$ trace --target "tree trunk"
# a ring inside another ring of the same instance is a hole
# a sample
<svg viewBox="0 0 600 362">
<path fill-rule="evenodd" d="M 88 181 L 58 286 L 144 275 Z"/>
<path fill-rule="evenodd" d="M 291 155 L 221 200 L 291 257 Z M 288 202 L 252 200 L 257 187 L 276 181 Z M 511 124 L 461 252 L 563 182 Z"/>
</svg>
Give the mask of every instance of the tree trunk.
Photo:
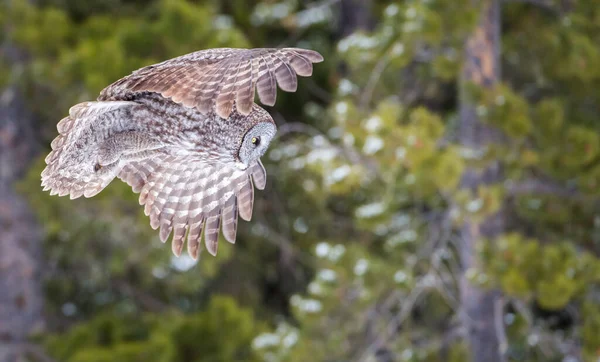
<svg viewBox="0 0 600 362">
<path fill-rule="evenodd" d="M 40 266 L 41 232 L 25 200 L 14 189 L 14 184 L 26 171 L 36 151 L 36 138 L 34 134 L 32 117 L 29 113 L 17 87 L 9 84 L 5 89 L 0 89 L 0 361 L 7 362 L 23 360 L 22 356 L 31 351 L 26 342 L 31 333 L 43 329 L 43 296 L 40 284 Z M 11 67 L 14 79 L 23 61 L 22 54 L 10 42 L 10 33 L 6 31 L 6 40 L 0 47 L 0 57 Z"/>
<path fill-rule="evenodd" d="M 480 289 L 470 283 L 467 277 L 469 269 L 477 266 L 475 245 L 481 237 L 492 237 L 504 231 L 504 213 L 500 212 L 482 222 L 465 219 L 461 232 L 462 236 L 461 257 L 463 272 L 460 285 L 463 323 L 466 328 L 472 362 L 504 362 L 505 336 L 502 314 L 502 297 L 500 292 L 496 290 L 489 291 Z M 500 47 L 500 0 L 484 0 L 481 4 L 481 12 L 479 23 L 467 40 L 465 46 L 465 60 L 461 76 L 461 94 L 459 139 L 462 146 L 476 150 L 480 150 L 490 143 L 501 141 L 501 136 L 498 130 L 482 123 L 478 117 L 473 103 L 469 101 L 469 97 L 466 93 L 466 84 L 471 83 L 481 87 L 491 87 L 499 81 L 500 75 L 499 51 Z M 499 164 L 496 162 L 482 173 L 468 168 L 462 177 L 462 187 L 473 191 L 481 185 L 499 182 L 502 176 Z"/>
<path fill-rule="evenodd" d="M 13 188 L 14 181 L 23 174 L 31 158 L 33 146 L 33 139 L 28 117 L 14 87 L 9 87 L 0 93 L 0 292 L 0 354 L 0 360 L 8 362 L 15 360 L 20 352 L 16 349 L 7 347 L 22 345 L 30 334 L 43 326 L 42 310 L 43 306 L 43 298 L 40 286 L 40 261 L 41 233 L 27 203 Z"/>
<path fill-rule="evenodd" d="M 340 10 L 338 16 L 339 26 L 338 30 L 339 38 L 345 37 L 360 29 L 363 30 L 371 30 L 373 25 L 372 12 L 371 14 L 372 0 L 340 0 Z"/>
</svg>

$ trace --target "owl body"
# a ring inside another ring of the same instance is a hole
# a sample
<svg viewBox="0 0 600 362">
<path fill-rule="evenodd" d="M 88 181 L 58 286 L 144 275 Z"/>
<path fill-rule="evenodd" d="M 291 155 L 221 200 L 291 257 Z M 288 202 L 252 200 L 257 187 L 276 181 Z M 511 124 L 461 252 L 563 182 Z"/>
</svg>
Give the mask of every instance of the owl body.
<svg viewBox="0 0 600 362">
<path fill-rule="evenodd" d="M 276 133 L 275 123 L 266 111 L 253 102 L 255 87 L 261 102 L 274 105 L 277 86 L 287 91 L 296 91 L 296 75 L 307 76 L 312 72 L 312 63 L 323 61 L 317 52 L 295 48 L 273 49 L 233 49 L 225 48 L 196 52 L 141 69 L 107 87 L 96 101 L 80 103 L 69 110 L 69 115 L 57 124 L 59 134 L 51 144 L 52 150 L 46 158 L 47 166 L 42 173 L 42 186 L 53 194 L 74 198 L 94 196 L 118 176 L 140 194 L 139 200 L 154 229 L 160 228 L 159 236 L 163 242 L 173 236 L 172 249 L 175 255 L 180 255 L 186 239 L 189 253 L 193 258 L 198 258 L 202 236 L 208 251 L 215 256 L 220 229 L 225 239 L 233 243 L 236 237 L 238 215 L 245 220 L 251 220 L 255 187 L 262 190 L 266 184 L 266 172 L 260 160 Z"/>
<path fill-rule="evenodd" d="M 255 104 L 248 115 L 243 115 L 234 110 L 226 120 L 222 118 L 214 112 L 206 114 L 199 112 L 197 108 L 183 106 L 163 97 L 159 94 L 151 92 L 146 92 L 129 98 L 144 107 L 144 111 L 135 113 L 132 126 L 158 142 L 163 146 L 163 152 L 178 155 L 188 155 L 204 159 L 208 162 L 216 162 L 224 164 L 236 164 L 241 168 L 246 168 L 250 165 L 243 165 L 238 155 L 244 135 L 254 126 L 264 122 L 276 126 L 272 118 L 264 109 Z"/>
</svg>

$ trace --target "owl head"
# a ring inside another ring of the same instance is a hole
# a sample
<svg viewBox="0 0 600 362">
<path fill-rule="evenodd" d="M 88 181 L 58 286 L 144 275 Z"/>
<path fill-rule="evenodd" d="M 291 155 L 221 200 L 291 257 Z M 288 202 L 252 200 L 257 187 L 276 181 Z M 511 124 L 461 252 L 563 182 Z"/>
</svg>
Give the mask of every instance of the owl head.
<svg viewBox="0 0 600 362">
<path fill-rule="evenodd" d="M 243 135 L 241 144 L 237 153 L 237 166 L 241 169 L 246 169 L 258 159 L 264 155 L 276 133 L 276 126 L 271 116 L 263 109 L 255 105 L 250 114 L 246 116 L 249 126 Z"/>
</svg>

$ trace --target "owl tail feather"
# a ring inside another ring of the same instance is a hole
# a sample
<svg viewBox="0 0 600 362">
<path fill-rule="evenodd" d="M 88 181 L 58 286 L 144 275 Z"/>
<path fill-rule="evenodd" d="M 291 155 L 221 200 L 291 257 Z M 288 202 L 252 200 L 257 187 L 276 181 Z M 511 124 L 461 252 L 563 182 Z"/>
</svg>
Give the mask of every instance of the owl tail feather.
<svg viewBox="0 0 600 362">
<path fill-rule="evenodd" d="M 86 102 L 75 105 L 70 109 L 69 115 L 56 124 L 59 134 L 51 143 L 52 150 L 45 159 L 47 165 L 41 174 L 41 184 L 45 192 L 50 190 L 50 194 L 62 196 L 69 195 L 72 200 L 81 196 L 90 197 L 94 196 L 107 186 L 116 176 L 122 167 L 117 164 L 106 167 L 99 167 L 97 162 L 99 147 L 94 130 L 110 124 L 110 120 L 118 118 L 123 110 L 137 104 L 133 102 L 108 101 L 110 102 Z"/>
</svg>

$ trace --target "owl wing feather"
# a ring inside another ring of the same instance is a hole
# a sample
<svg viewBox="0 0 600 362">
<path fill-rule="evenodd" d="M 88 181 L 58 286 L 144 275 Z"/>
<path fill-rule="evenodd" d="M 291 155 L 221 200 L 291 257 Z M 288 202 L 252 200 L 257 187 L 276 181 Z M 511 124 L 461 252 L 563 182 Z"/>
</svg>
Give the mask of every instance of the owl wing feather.
<svg viewBox="0 0 600 362">
<path fill-rule="evenodd" d="M 251 49 L 219 48 L 199 51 L 142 68 L 110 85 L 102 91 L 98 100 L 121 100 L 128 94 L 140 92 L 156 92 L 188 107 L 195 107 L 204 114 L 214 110 L 221 118 L 227 118 L 232 112 L 234 105 L 239 113 L 246 115 L 250 113 L 254 99 L 255 88 L 261 102 L 266 105 L 273 106 L 276 100 L 277 84 L 283 91 L 292 92 L 297 89 L 297 76 L 309 77 L 313 70 L 312 63 L 323 62 L 323 57 L 316 51 L 297 48 L 261 48 Z"/>
<path fill-rule="evenodd" d="M 219 230 L 222 229 L 225 240 L 235 243 L 238 221 L 238 215 L 248 222 L 252 216 L 253 200 L 253 184 L 260 189 L 264 188 L 266 180 L 264 168 L 259 160 L 246 170 L 242 170 L 224 165 L 210 164 L 189 156 L 176 156 L 163 154 L 156 157 L 127 163 L 117 176 L 130 185 L 134 191 L 140 193 L 139 201 L 144 207 L 145 214 L 150 217 L 151 228 L 160 228 L 160 238 L 164 242 L 173 234 L 172 250 L 177 257 L 181 254 L 186 235 L 189 255 L 197 260 L 200 250 L 199 245 L 203 230 L 205 244 L 209 253 L 216 256 Z"/>
<path fill-rule="evenodd" d="M 82 196 L 89 197 L 94 196 L 107 186 L 116 177 L 116 170 L 98 173 L 92 169 L 95 162 L 94 153 L 88 151 L 90 136 L 93 131 L 93 127 L 97 124 L 115 122 L 129 110 L 139 106 L 136 102 L 116 101 L 113 102 L 86 102 L 80 103 L 70 108 L 69 115 L 61 120 L 57 125 L 58 135 L 51 143 L 52 150 L 45 159 L 46 166 L 41 175 L 42 187 L 52 195 L 64 196 L 69 195 L 72 200 Z"/>
<path fill-rule="evenodd" d="M 227 120 L 235 108 L 241 115 L 249 115 L 254 104 L 255 92 L 263 104 L 271 106 L 275 104 L 278 87 L 287 92 L 295 92 L 298 84 L 297 76 L 311 76 L 314 64 L 323 61 L 323 57 L 315 51 L 296 48 L 272 48 L 250 49 L 221 48 L 195 52 L 140 69 L 110 85 L 101 92 L 97 102 L 86 102 L 72 107 L 69 115 L 58 124 L 59 135 L 51 144 L 52 150 L 46 159 L 47 167 L 42 173 L 42 186 L 53 194 L 91 197 L 98 193 L 116 177 L 122 178 L 136 192 L 153 229 L 160 229 L 160 238 L 165 243 L 173 234 L 172 251 L 178 257 L 182 252 L 185 239 L 189 255 L 198 259 L 202 237 L 209 253 L 217 255 L 219 230 L 223 231 L 224 238 L 231 243 L 235 242 L 239 216 L 248 222 L 252 217 L 255 187 L 262 190 L 266 184 L 266 172 L 260 160 L 254 161 L 246 171 L 232 165 L 210 163 L 193 154 L 158 152 L 154 149 L 128 155 L 128 158 L 118 159 L 118 153 L 107 154 L 104 147 L 113 125 L 122 126 L 123 121 L 131 118 L 142 104 L 137 102 L 139 93 L 154 92 L 185 107 L 195 108 L 202 114 L 214 113 Z M 117 156 L 117 162 L 108 162 Z"/>
</svg>

